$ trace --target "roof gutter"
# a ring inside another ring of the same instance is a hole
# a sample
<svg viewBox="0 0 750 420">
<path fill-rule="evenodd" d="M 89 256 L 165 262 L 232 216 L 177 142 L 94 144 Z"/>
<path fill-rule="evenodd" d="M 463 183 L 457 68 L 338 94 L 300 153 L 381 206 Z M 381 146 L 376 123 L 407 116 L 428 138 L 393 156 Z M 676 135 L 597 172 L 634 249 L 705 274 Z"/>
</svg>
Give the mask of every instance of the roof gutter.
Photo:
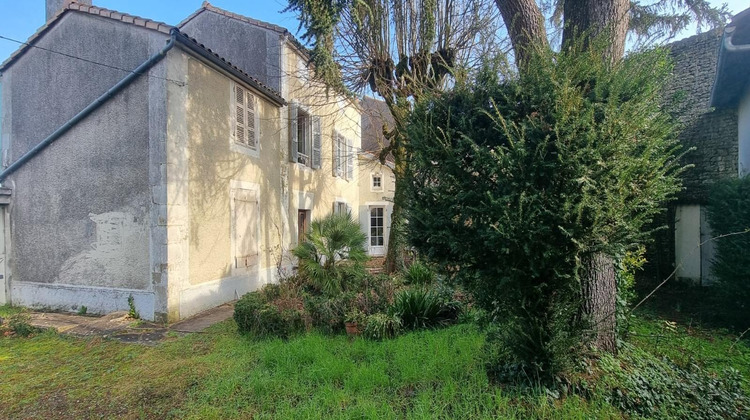
<svg viewBox="0 0 750 420">
<path fill-rule="evenodd" d="M 734 26 L 730 26 L 725 29 L 724 42 L 724 50 L 731 52 L 750 51 L 750 44 L 736 45 L 732 42 L 732 38 L 734 31 L 737 28 Z"/>
<path fill-rule="evenodd" d="M 163 58 L 170 49 L 175 45 L 176 33 L 173 31 L 167 45 L 158 52 L 144 62 L 119 82 L 112 87 L 41 142 L 23 155 L 0 173 L 0 182 L 4 181 L 5 178 L 22 166 L 36 155 L 63 135 L 79 122 L 85 118 L 107 101 L 126 87 L 137 78 L 146 72 Z"/>
</svg>

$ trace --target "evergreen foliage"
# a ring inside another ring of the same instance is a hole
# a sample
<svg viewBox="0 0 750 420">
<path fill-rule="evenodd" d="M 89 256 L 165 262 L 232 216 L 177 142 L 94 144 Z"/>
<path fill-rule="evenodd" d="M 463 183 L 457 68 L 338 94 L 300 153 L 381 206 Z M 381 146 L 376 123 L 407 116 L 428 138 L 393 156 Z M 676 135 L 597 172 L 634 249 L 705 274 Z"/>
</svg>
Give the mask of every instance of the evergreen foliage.
<svg viewBox="0 0 750 420">
<path fill-rule="evenodd" d="M 316 219 L 311 224 L 311 230 L 304 241 L 291 251 L 299 260 L 299 268 L 300 274 L 306 277 L 322 291 L 332 293 L 343 290 L 345 278 L 364 272 L 360 264 L 368 259 L 365 247 L 366 235 L 361 231 L 358 223 L 353 220 L 351 214 L 338 214 L 332 213 L 321 219 Z"/>
<path fill-rule="evenodd" d="M 720 302 L 717 307 L 724 317 L 736 328 L 744 329 L 750 327 L 750 176 L 738 179 L 730 179 L 717 182 L 712 188 L 710 199 L 707 207 L 708 217 L 714 236 L 724 236 L 716 240 L 716 254 L 712 269 L 718 281 L 717 292 Z"/>
<path fill-rule="evenodd" d="M 410 122 L 407 185 L 410 241 L 421 253 L 465 285 L 481 308 L 487 310 L 499 333 L 489 335 L 495 357 L 494 366 L 517 377 L 535 380 L 550 378 L 573 367 L 589 326 L 580 319 L 582 257 L 596 253 L 617 256 L 636 249 L 647 237 L 646 227 L 662 209 L 663 203 L 679 190 L 675 125 L 660 107 L 660 92 L 671 67 L 663 51 L 644 52 L 613 64 L 601 59 L 603 49 L 594 47 L 586 51 L 572 49 L 564 54 L 539 51 L 521 76 L 502 77 L 490 67 L 471 83 L 457 85 L 453 91 L 419 103 Z"/>
</svg>

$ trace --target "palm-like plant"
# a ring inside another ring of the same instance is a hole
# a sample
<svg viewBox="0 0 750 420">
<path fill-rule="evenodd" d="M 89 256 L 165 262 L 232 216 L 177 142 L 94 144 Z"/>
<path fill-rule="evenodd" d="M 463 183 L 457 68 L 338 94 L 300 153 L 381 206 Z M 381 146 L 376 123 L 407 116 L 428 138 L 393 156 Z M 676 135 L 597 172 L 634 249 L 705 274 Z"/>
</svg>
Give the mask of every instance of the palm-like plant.
<svg viewBox="0 0 750 420">
<path fill-rule="evenodd" d="M 361 231 L 359 225 L 352 218 L 350 213 L 342 214 L 332 213 L 322 219 L 316 219 L 311 224 L 311 230 L 304 241 L 292 250 L 292 254 L 299 259 L 299 273 L 306 277 L 318 288 L 328 293 L 332 293 L 342 290 L 343 280 L 352 267 L 358 267 L 368 259 L 365 248 L 366 235 Z"/>
</svg>

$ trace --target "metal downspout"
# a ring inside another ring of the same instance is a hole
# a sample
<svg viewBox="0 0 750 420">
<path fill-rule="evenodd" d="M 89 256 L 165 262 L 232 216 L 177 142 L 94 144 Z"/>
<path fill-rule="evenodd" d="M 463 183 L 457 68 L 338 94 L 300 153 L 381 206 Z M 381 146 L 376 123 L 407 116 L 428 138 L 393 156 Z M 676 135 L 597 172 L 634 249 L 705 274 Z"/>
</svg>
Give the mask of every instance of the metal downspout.
<svg viewBox="0 0 750 420">
<path fill-rule="evenodd" d="M 19 158 L 0 173 L 0 182 L 4 181 L 6 177 L 22 166 L 28 161 L 45 148 L 51 144 L 64 134 L 76 124 L 88 116 L 100 106 L 131 83 L 133 81 L 152 67 L 165 56 L 165 54 L 175 45 L 176 33 L 173 29 L 170 39 L 165 47 L 140 65 L 128 75 L 112 87 L 50 135 Z"/>
</svg>

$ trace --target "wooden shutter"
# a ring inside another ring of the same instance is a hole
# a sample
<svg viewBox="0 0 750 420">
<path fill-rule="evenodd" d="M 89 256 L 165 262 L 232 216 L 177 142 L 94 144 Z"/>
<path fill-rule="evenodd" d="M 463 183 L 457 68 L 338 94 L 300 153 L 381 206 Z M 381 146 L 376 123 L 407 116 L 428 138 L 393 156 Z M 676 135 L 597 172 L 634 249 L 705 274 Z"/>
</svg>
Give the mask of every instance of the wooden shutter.
<svg viewBox="0 0 750 420">
<path fill-rule="evenodd" d="M 255 97 L 250 92 L 246 92 L 246 100 L 247 118 L 246 123 L 247 127 L 246 144 L 250 147 L 254 149 L 257 147 L 257 134 L 258 130 L 257 123 L 257 115 L 255 107 Z"/>
<path fill-rule="evenodd" d="M 245 95 L 245 89 L 239 85 L 235 85 L 235 96 L 234 100 L 235 106 L 235 139 L 238 143 L 247 144 L 246 133 L 246 118 Z"/>
<path fill-rule="evenodd" d="M 333 166 L 332 164 L 333 172 L 333 177 L 340 176 L 340 135 L 334 131 L 333 139 L 332 143 L 333 145 L 332 158 Z"/>
<path fill-rule="evenodd" d="M 313 116 L 312 119 L 312 161 L 312 169 L 319 169 L 321 166 L 321 121 L 319 116 Z"/>
<path fill-rule="evenodd" d="M 258 204 L 253 191 L 239 189 L 235 191 L 234 201 L 235 245 L 235 266 L 239 268 L 252 266 L 256 264 L 258 259 Z"/>
<path fill-rule="evenodd" d="M 350 139 L 346 139 L 346 155 L 347 153 L 346 160 L 346 177 L 348 180 L 352 180 L 354 176 L 353 174 L 354 166 L 354 156 L 352 144 Z"/>
<path fill-rule="evenodd" d="M 298 116 L 298 104 L 292 102 L 289 107 L 289 117 L 290 121 L 289 128 L 289 160 L 292 162 L 297 162 L 298 156 L 298 138 L 297 140 L 298 132 L 297 126 L 298 122 L 297 120 Z"/>
</svg>

